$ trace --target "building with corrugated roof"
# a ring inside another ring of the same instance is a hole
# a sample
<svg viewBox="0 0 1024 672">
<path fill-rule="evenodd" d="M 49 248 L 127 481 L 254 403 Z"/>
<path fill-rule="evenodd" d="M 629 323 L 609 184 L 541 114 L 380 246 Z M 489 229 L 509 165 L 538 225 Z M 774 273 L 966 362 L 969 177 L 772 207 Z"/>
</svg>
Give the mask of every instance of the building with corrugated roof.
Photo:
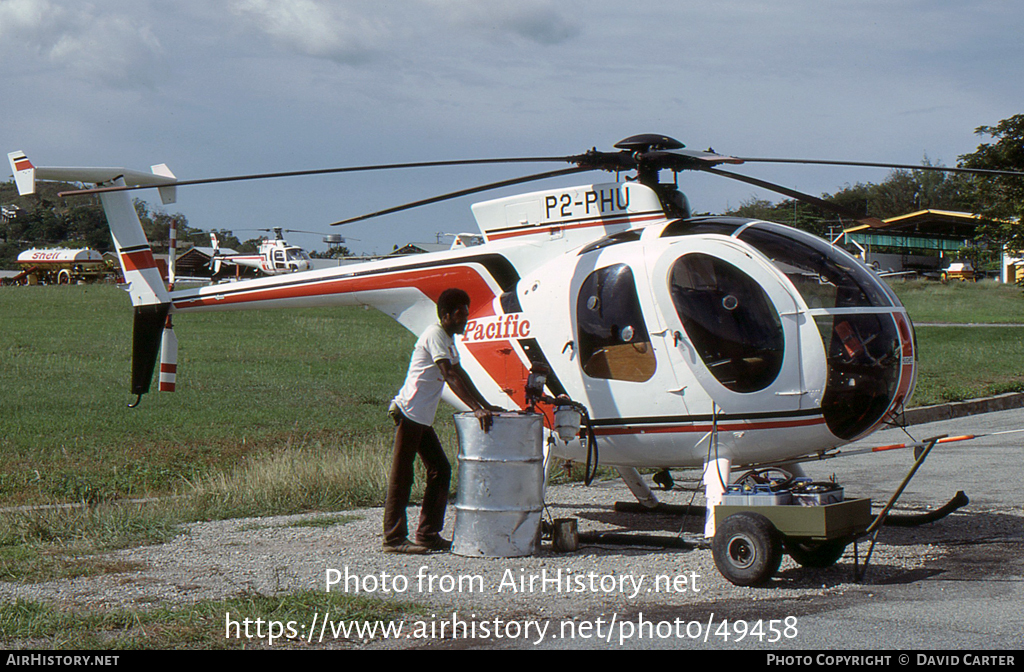
<svg viewBox="0 0 1024 672">
<path fill-rule="evenodd" d="M 986 221 L 981 216 L 966 212 L 927 209 L 884 220 L 882 227 L 860 225 L 844 230 L 844 240 L 858 249 L 866 262 L 883 271 L 916 271 L 922 273 L 938 273 L 956 259 L 961 249 L 974 243 L 978 225 Z M 1007 257 L 1004 251 L 1000 274 L 1001 282 L 1012 281 L 1021 260 Z M 888 249 L 884 253 L 873 250 L 879 247 Z"/>
</svg>

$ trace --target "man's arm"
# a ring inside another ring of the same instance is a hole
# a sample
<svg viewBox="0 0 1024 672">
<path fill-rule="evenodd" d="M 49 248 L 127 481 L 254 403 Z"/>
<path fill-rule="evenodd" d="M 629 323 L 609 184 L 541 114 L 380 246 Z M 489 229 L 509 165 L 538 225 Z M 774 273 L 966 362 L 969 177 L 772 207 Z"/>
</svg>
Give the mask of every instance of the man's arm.
<svg viewBox="0 0 1024 672">
<path fill-rule="evenodd" d="M 458 363 L 453 365 L 449 359 L 440 359 L 435 362 L 449 387 L 471 410 L 480 422 L 482 428 L 486 431 L 490 428 L 492 421 L 492 413 L 501 409 L 488 403 L 474 386 L 468 375 Z"/>
</svg>

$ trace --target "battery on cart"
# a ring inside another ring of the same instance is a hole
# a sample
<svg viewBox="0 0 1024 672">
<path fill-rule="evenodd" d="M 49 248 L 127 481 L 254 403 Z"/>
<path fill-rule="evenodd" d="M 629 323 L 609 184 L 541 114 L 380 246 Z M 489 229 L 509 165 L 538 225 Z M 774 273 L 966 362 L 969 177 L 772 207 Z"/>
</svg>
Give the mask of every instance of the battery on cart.
<svg viewBox="0 0 1024 672">
<path fill-rule="evenodd" d="M 722 505 L 742 506 L 787 505 L 792 503 L 792 496 L 789 489 L 774 489 L 769 485 L 729 485 L 723 496 Z"/>
</svg>

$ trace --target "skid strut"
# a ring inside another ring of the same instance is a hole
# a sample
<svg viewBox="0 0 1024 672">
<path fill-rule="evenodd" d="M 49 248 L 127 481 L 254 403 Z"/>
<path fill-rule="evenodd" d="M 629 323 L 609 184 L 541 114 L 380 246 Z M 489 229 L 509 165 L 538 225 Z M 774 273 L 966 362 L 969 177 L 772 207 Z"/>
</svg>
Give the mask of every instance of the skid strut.
<svg viewBox="0 0 1024 672">
<path fill-rule="evenodd" d="M 895 492 L 865 531 L 854 540 L 854 577 L 856 582 L 860 582 L 866 572 L 879 532 L 889 513 L 933 448 L 945 435 L 940 435 L 924 440 L 924 446 L 916 456 L 915 462 Z M 871 538 L 870 545 L 862 566 L 860 565 L 857 544 L 858 540 L 867 537 Z"/>
</svg>

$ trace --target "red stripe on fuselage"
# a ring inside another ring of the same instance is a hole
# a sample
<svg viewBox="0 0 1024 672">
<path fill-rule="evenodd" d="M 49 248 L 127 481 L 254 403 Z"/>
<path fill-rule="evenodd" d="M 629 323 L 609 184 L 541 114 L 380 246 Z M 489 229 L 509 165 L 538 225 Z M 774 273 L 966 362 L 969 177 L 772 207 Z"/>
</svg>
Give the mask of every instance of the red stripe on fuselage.
<svg viewBox="0 0 1024 672">
<path fill-rule="evenodd" d="M 513 399 L 520 409 L 526 408 L 525 389 L 529 372 L 515 351 L 510 341 L 492 341 L 480 343 L 461 343 L 471 355 L 485 370 L 498 386 Z"/>
<path fill-rule="evenodd" d="M 598 427 L 594 429 L 596 436 L 607 436 L 635 434 L 682 433 L 708 432 L 714 430 L 714 425 L 707 423 L 699 424 L 649 425 L 634 425 L 619 427 Z M 746 421 L 722 422 L 717 425 L 718 431 L 739 431 L 773 429 L 780 429 L 818 425 L 826 423 L 822 416 L 808 419 L 750 422 Z"/>
<path fill-rule="evenodd" d="M 228 288 L 224 293 L 177 301 L 175 305 L 180 309 L 187 309 L 245 303 L 293 299 L 322 295 L 343 294 L 362 291 L 415 288 L 436 303 L 441 293 L 451 287 L 459 287 L 470 294 L 472 317 L 486 317 L 494 314 L 492 302 L 496 294 L 477 270 L 465 265 L 452 265 L 405 271 L 400 270 L 338 278 L 326 278 L 320 281 L 301 281 L 290 284 L 277 284 L 264 288 L 256 287 L 241 289 Z"/>
</svg>

